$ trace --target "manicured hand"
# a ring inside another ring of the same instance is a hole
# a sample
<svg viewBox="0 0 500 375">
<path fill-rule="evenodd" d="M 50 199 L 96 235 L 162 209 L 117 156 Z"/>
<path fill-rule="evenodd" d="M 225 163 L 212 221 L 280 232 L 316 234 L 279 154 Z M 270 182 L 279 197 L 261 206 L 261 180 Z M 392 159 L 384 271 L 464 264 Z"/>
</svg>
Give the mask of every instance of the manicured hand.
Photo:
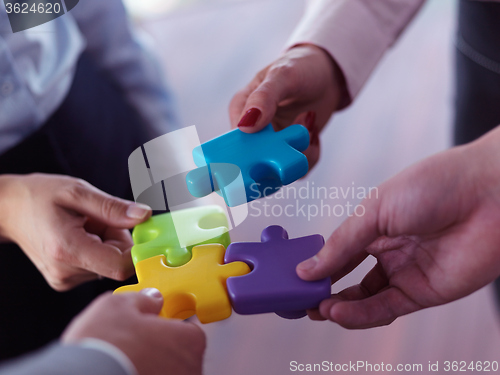
<svg viewBox="0 0 500 375">
<path fill-rule="evenodd" d="M 63 334 L 62 343 L 74 344 L 85 338 L 96 338 L 109 342 L 121 350 L 132 362 L 140 375 L 193 375 L 202 373 L 202 359 L 205 348 L 205 336 L 202 330 L 194 324 L 178 320 L 168 320 L 157 316 L 163 306 L 163 299 L 159 291 L 155 289 L 145 289 L 139 293 L 127 293 L 115 295 L 107 294 L 103 295 L 96 300 L 72 322 Z"/>
<path fill-rule="evenodd" d="M 327 318 L 347 328 L 365 328 L 389 324 L 398 317 L 422 309 L 450 302 L 466 296 L 493 281 L 500 273 L 500 127 L 474 143 L 447 151 L 431 157 L 405 170 L 380 186 L 378 199 L 373 197 L 361 203 L 366 207 L 366 213 L 363 217 L 350 216 L 332 235 L 317 256 L 300 264 L 297 269 L 298 275 L 305 280 L 315 280 L 331 275 L 333 283 L 348 273 L 370 254 L 376 258 L 377 264 L 360 283 L 344 290 L 321 303 L 318 311 L 310 311 L 310 317 L 314 319 Z"/>
<path fill-rule="evenodd" d="M 84 282 L 103 276 L 122 281 L 134 274 L 134 269 L 130 253 L 133 243 L 127 228 L 131 228 L 149 218 L 151 211 L 149 207 L 113 197 L 101 191 L 84 181 L 69 177 L 53 175 L 34 174 L 30 175 L 0 175 L 0 236 L 17 243 L 40 271 L 52 288 L 59 291 L 68 290 Z"/>
<path fill-rule="evenodd" d="M 276 131 L 297 123 L 302 124 L 308 128 L 311 137 L 310 146 L 305 153 L 308 158 L 311 169 L 319 159 L 320 149 L 319 133 L 326 124 L 333 112 L 338 109 L 341 101 L 348 100 L 343 76 L 340 70 L 327 52 L 320 48 L 313 45 L 300 45 L 289 50 L 276 60 L 258 73 L 248 85 L 234 96 L 230 104 L 229 111 L 232 127 L 238 127 L 243 131 L 249 133 L 256 132 L 264 128 L 267 124 L 272 123 Z"/>
</svg>

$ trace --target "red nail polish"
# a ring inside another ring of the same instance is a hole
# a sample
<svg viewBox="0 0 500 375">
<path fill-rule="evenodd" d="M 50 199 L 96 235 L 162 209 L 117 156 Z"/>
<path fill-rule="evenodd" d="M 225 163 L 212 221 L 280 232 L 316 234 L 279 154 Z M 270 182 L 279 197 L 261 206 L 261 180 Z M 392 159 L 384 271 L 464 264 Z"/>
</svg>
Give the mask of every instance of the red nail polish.
<svg viewBox="0 0 500 375">
<path fill-rule="evenodd" d="M 305 123 L 305 127 L 310 131 L 308 132 L 313 133 L 314 131 L 314 127 L 316 115 L 317 114 L 313 111 L 309 111 L 306 116 Z"/>
<path fill-rule="evenodd" d="M 261 116 L 261 112 L 259 109 L 255 108 L 251 108 L 251 109 L 247 111 L 238 124 L 238 127 L 254 127 L 257 121 L 260 117 Z"/>
</svg>

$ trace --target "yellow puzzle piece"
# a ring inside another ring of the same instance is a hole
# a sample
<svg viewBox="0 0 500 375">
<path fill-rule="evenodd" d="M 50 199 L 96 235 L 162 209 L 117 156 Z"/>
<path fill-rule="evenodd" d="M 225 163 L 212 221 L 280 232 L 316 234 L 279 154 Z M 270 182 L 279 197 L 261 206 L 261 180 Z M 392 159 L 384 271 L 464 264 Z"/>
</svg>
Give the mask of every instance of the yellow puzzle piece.
<svg viewBox="0 0 500 375">
<path fill-rule="evenodd" d="M 185 319 L 195 314 L 201 323 L 206 323 L 227 319 L 233 311 L 227 294 L 226 281 L 228 277 L 245 275 L 250 272 L 249 266 L 243 262 L 232 262 L 224 265 L 224 259 L 225 247 L 219 244 L 197 245 L 192 250 L 192 259 L 187 263 L 178 267 L 169 267 L 166 263 L 165 255 L 160 255 L 140 261 L 136 265 L 136 271 L 139 283 L 118 288 L 114 293 L 137 292 L 145 288 L 157 288 L 162 294 L 164 298 L 164 304 L 160 316 L 170 318 Z"/>
</svg>

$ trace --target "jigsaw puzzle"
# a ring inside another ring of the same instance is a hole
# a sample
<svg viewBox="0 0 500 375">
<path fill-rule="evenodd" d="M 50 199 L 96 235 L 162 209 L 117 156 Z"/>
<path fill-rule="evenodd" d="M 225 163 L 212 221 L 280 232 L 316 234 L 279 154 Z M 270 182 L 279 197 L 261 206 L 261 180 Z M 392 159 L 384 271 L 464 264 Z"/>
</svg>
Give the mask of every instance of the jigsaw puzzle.
<svg viewBox="0 0 500 375">
<path fill-rule="evenodd" d="M 188 173 L 186 177 L 189 192 L 196 197 L 206 196 L 214 191 L 223 196 L 227 205 L 233 207 L 271 194 L 277 191 L 281 186 L 289 184 L 304 176 L 308 170 L 308 162 L 306 156 L 301 152 L 307 149 L 309 145 L 309 131 L 301 125 L 293 125 L 275 133 L 271 123 L 265 128 L 258 133 L 248 134 L 236 129 L 203 144 L 193 150 L 194 162 L 199 168 Z M 237 183 L 237 176 L 242 178 L 242 184 Z"/>
<path fill-rule="evenodd" d="M 222 244 L 226 249 L 230 242 L 228 230 L 228 221 L 224 211 L 221 207 L 214 205 L 197 207 L 153 216 L 145 222 L 140 224 L 135 227 L 132 234 L 134 245 L 131 251 L 134 265 L 143 260 L 160 255 L 165 255 L 167 266 L 180 266 L 188 262 L 191 258 L 191 251 L 194 246 L 202 244 Z"/>
<path fill-rule="evenodd" d="M 299 278 L 296 272 L 296 268 L 299 263 L 317 254 L 324 244 L 324 238 L 320 235 L 314 235 L 293 239 L 288 239 L 288 234 L 285 229 L 279 226 L 268 226 L 262 233 L 260 243 L 245 242 L 233 243 L 228 247 L 225 256 L 225 263 L 229 264 L 236 261 L 242 261 L 248 264 L 252 270 L 249 274 L 239 277 L 230 277 L 227 282 L 227 288 L 234 310 L 240 314 L 254 314 L 270 312 L 275 312 L 279 315 L 286 318 L 299 318 L 306 315 L 306 309 L 317 307 L 321 301 L 330 297 L 331 293 L 331 287 L 330 278 L 314 281 L 305 281 Z"/>
<path fill-rule="evenodd" d="M 177 239 L 170 214 L 161 214 L 135 228 L 134 237 L 138 244 L 133 249 L 136 272 L 139 283 L 118 288 L 114 293 L 137 292 L 145 288 L 158 288 L 164 297 L 164 305 L 160 315 L 169 318 L 185 319 L 195 314 L 203 324 L 229 318 L 233 307 L 238 314 L 253 314 L 274 312 L 285 318 L 296 319 L 306 315 L 306 309 L 317 307 L 322 300 L 329 298 L 331 289 L 329 277 L 316 281 L 303 281 L 296 273 L 297 264 L 314 255 L 325 245 L 322 235 L 313 235 L 289 240 L 285 229 L 279 226 L 268 226 L 262 233 L 260 242 L 242 242 L 230 244 L 227 250 L 219 243 L 196 245 L 182 247 Z M 221 235 L 204 241 L 229 243 L 228 233 L 223 225 L 226 218 L 221 208 L 216 206 L 183 210 L 181 217 L 186 220 L 181 228 L 192 234 L 192 242 L 198 242 L 208 237 L 205 232 Z M 171 257 L 171 264 L 166 260 Z"/>
<path fill-rule="evenodd" d="M 160 315 L 166 318 L 186 319 L 195 313 L 202 324 L 226 319 L 231 315 L 232 310 L 226 289 L 226 281 L 227 277 L 243 275 L 251 271 L 248 265 L 242 262 L 223 263 L 225 248 L 219 244 L 194 246 L 192 250 L 192 259 L 187 263 L 178 267 L 170 267 L 166 264 L 164 255 L 160 255 L 140 261 L 136 266 L 136 270 L 139 283 L 118 288 L 114 293 L 137 292 L 145 288 L 156 288 L 161 292 L 164 298 L 164 303 Z"/>
</svg>

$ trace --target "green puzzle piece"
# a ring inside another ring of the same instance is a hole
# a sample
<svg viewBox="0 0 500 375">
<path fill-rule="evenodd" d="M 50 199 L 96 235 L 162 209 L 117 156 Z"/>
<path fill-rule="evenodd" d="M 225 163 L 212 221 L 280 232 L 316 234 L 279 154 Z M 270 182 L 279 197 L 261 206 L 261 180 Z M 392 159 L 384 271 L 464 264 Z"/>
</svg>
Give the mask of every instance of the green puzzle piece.
<svg viewBox="0 0 500 375">
<path fill-rule="evenodd" d="M 228 231 L 229 226 L 227 218 L 222 208 L 216 205 L 212 205 L 175 211 L 171 213 L 156 215 L 135 227 L 132 234 L 134 245 L 131 252 L 134 265 L 143 260 L 160 255 L 166 255 L 166 262 L 169 266 L 176 267 L 187 263 L 191 258 L 191 251 L 194 246 L 204 244 L 221 244 L 226 248 L 231 243 Z"/>
</svg>

